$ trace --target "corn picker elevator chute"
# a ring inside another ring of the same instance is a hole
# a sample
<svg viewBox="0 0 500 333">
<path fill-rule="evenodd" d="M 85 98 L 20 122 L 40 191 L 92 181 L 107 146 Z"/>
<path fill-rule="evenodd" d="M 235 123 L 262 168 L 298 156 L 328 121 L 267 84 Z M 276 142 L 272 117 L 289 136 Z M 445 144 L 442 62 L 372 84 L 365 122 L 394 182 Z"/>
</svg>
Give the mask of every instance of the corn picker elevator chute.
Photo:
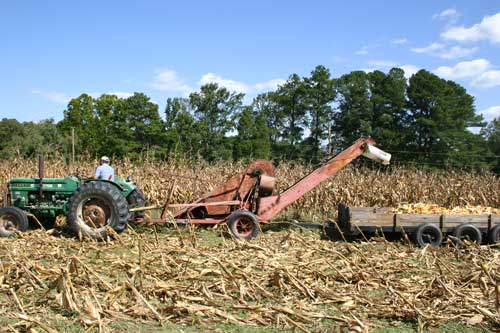
<svg viewBox="0 0 500 333">
<path fill-rule="evenodd" d="M 274 168 L 271 162 L 263 160 L 254 161 L 241 173 L 235 176 L 209 193 L 202 196 L 193 203 L 181 204 L 169 204 L 170 199 L 161 207 L 148 207 L 132 209 L 132 211 L 140 211 L 157 208 L 162 208 L 161 218 L 137 218 L 135 222 L 160 223 L 169 223 L 174 219 L 176 223 L 213 224 L 227 223 L 230 231 L 235 238 L 244 239 L 251 239 L 257 236 L 259 229 L 259 223 L 267 223 L 284 209 L 304 195 L 332 176 L 359 156 L 363 155 L 373 160 L 386 164 L 390 163 L 391 155 L 375 147 L 375 141 L 371 138 L 361 138 L 344 150 L 280 194 L 275 194 L 275 180 Z M 170 215 L 168 210 L 172 208 L 181 208 Z M 176 179 L 173 179 L 171 194 L 176 183 Z"/>
</svg>

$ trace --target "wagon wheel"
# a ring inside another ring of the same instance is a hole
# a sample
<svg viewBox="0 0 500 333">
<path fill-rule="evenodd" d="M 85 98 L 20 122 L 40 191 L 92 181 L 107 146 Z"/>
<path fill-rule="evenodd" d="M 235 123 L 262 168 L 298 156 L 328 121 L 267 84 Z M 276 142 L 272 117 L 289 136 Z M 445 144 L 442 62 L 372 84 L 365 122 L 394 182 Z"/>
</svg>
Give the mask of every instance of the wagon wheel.
<svg viewBox="0 0 500 333">
<path fill-rule="evenodd" d="M 500 225 L 497 225 L 490 230 L 488 239 L 491 244 L 496 244 L 500 243 Z"/>
<path fill-rule="evenodd" d="M 4 207 L 0 209 L 0 237 L 8 237 L 15 233 L 16 230 L 23 232 L 27 230 L 29 226 L 28 217 L 24 211 L 16 207 Z"/>
<path fill-rule="evenodd" d="M 455 228 L 453 232 L 453 236 L 457 239 L 458 242 L 465 240 L 479 244 L 481 243 L 482 239 L 481 231 L 475 226 L 467 223 L 468 224 L 462 224 Z"/>
<path fill-rule="evenodd" d="M 228 225 L 232 235 L 237 239 L 241 239 L 248 240 L 255 238 L 258 234 L 259 230 L 259 226 L 257 217 L 252 213 L 248 211 L 237 211 L 229 217 Z"/>
<path fill-rule="evenodd" d="M 429 245 L 433 247 L 439 247 L 441 244 L 443 239 L 443 235 L 440 229 L 433 224 L 427 223 L 419 226 L 416 230 L 414 234 L 414 241 L 418 246 L 423 247 Z"/>
</svg>

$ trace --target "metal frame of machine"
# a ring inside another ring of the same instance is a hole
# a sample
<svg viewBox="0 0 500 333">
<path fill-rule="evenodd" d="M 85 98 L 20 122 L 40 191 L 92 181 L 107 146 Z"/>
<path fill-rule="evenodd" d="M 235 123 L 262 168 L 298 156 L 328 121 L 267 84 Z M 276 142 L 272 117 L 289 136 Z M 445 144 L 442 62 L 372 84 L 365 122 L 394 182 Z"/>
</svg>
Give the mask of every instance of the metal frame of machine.
<svg viewBox="0 0 500 333">
<path fill-rule="evenodd" d="M 133 220 L 138 223 L 170 223 L 174 221 L 178 223 L 209 224 L 213 225 L 227 222 L 231 231 L 236 238 L 250 239 L 256 236 L 259 223 L 267 223 L 287 207 L 336 173 L 361 155 L 385 164 L 389 163 L 391 155 L 375 147 L 375 141 L 371 138 L 360 138 L 350 146 L 297 182 L 282 193 L 274 195 L 275 181 L 273 165 L 268 161 L 258 160 L 251 163 L 246 170 L 192 203 L 178 204 L 169 204 L 176 182 L 174 178 L 168 199 L 163 206 L 153 206 L 131 209 L 131 211 L 143 211 L 162 208 L 162 212 L 160 218 L 152 218 L 144 217 Z M 172 208 L 182 208 L 174 213 L 168 212 Z"/>
</svg>

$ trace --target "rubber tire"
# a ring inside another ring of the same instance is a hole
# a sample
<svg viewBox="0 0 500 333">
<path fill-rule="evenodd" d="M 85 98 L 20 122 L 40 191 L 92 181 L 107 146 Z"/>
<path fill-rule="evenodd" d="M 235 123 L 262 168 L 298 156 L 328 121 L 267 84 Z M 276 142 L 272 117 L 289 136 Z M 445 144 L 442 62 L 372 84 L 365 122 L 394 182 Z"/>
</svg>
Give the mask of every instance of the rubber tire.
<svg viewBox="0 0 500 333">
<path fill-rule="evenodd" d="M 77 235 L 81 233 L 82 236 L 87 236 L 96 240 L 106 240 L 108 236 L 107 227 L 112 228 L 116 233 L 120 233 L 125 229 L 128 222 L 129 213 L 127 200 L 123 196 L 120 190 L 112 184 L 104 181 L 93 181 L 83 185 L 77 189 L 69 199 L 67 216 L 70 226 Z M 79 205 L 90 199 L 99 199 L 105 202 L 111 212 L 111 216 L 108 220 L 107 225 L 99 228 L 93 228 L 86 224 L 79 216 Z"/>
<path fill-rule="evenodd" d="M 130 209 L 131 208 L 145 207 L 147 202 L 143 193 L 139 188 L 135 188 L 129 195 L 127 198 L 127 201 Z M 143 218 L 145 216 L 145 212 L 144 211 L 141 211 L 137 212 L 133 212 L 129 214 L 129 219 Z"/>
<path fill-rule="evenodd" d="M 258 219 L 256 215 L 248 211 L 236 211 L 229 217 L 228 224 L 229 229 L 233 237 L 237 239 L 250 240 L 256 238 L 259 232 L 259 224 Z M 253 227 L 249 233 L 243 234 L 238 231 L 238 221 L 241 219 L 245 219 L 249 222 L 253 224 Z"/>
<path fill-rule="evenodd" d="M 16 226 L 15 230 L 11 230 L 6 230 L 2 227 L 0 230 L 0 237 L 8 237 L 15 233 L 16 230 L 24 232 L 28 229 L 29 225 L 27 214 L 22 210 L 16 207 L 4 207 L 0 209 L 0 218 L 3 218 L 4 216 L 8 216 L 12 219 L 10 221 L 15 223 Z"/>
<path fill-rule="evenodd" d="M 426 223 L 419 226 L 414 233 L 413 236 L 414 243 L 421 247 L 425 247 L 426 245 L 430 245 L 435 248 L 440 247 L 443 240 L 443 235 L 441 231 L 438 227 L 430 223 Z M 429 232 L 434 234 L 434 239 L 430 241 L 424 239 L 424 235 Z"/>
<path fill-rule="evenodd" d="M 481 244 L 482 240 L 482 235 L 480 230 L 475 226 L 471 224 L 467 223 L 466 224 L 462 224 L 455 228 L 453 231 L 452 235 L 456 238 L 458 242 L 462 241 L 465 236 L 467 236 L 463 233 L 466 233 L 473 237 L 472 238 L 467 240 L 474 242 L 478 244 Z"/>
<path fill-rule="evenodd" d="M 488 236 L 488 240 L 490 244 L 499 244 L 500 242 L 500 225 L 495 225 L 490 231 Z"/>
</svg>

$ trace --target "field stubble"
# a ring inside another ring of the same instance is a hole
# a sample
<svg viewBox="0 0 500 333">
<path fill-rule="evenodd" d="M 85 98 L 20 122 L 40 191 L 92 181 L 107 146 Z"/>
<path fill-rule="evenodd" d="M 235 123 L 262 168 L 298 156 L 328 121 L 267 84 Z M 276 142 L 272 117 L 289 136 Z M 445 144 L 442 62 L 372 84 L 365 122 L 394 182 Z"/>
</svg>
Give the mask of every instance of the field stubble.
<svg viewBox="0 0 500 333">
<path fill-rule="evenodd" d="M 382 239 L 356 243 L 336 242 L 319 239 L 319 235 L 294 231 L 266 232 L 252 242 L 239 242 L 223 236 L 224 227 L 208 231 L 199 228 L 163 229 L 144 228 L 140 233 L 129 228 L 113 242 L 97 243 L 55 236 L 58 232 L 37 230 L 8 239 L 0 239 L 0 322 L 6 331 L 22 331 L 34 328 L 50 332 L 65 330 L 79 331 L 88 329 L 102 331 L 126 330 L 153 331 L 165 329 L 239 330 L 246 326 L 249 330 L 284 329 L 319 332 L 338 328 L 360 332 L 408 327 L 421 330 L 457 322 L 460 329 L 493 329 L 500 326 L 500 252 L 494 247 L 470 245 L 460 248 L 451 245 L 437 250 L 428 248 L 420 249 L 401 243 L 389 243 Z M 499 179 L 490 174 L 472 175 L 460 172 L 429 173 L 412 169 L 397 168 L 386 171 L 350 168 L 341 171 L 337 176 L 294 204 L 292 211 L 319 218 L 332 213 L 340 200 L 355 206 L 396 206 L 403 202 L 426 202 L 448 207 L 467 205 L 500 206 Z M 159 204 L 166 198 L 172 174 L 189 176 L 178 181 L 173 198 L 175 202 L 188 202 L 245 168 L 241 163 L 197 164 L 176 161 L 162 162 L 144 162 L 142 166 L 119 160 L 114 166 L 120 176 L 132 175 L 152 203 Z M 21 159 L 0 162 L 0 181 L 5 182 L 11 177 L 36 175 L 36 162 Z M 310 168 L 282 163 L 277 170 L 280 190 L 286 188 L 305 175 Z M 70 167 L 59 161 L 46 161 L 46 177 L 61 177 L 70 174 Z M 78 163 L 78 173 L 91 176 L 96 163 Z"/>
</svg>

